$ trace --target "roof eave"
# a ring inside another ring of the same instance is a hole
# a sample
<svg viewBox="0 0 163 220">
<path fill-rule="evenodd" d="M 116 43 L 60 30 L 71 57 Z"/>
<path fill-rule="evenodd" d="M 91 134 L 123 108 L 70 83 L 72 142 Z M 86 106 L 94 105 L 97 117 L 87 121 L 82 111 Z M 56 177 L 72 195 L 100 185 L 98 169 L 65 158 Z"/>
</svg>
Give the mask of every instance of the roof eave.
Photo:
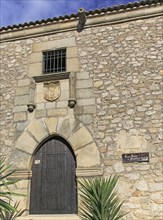
<svg viewBox="0 0 163 220">
<path fill-rule="evenodd" d="M 163 5 L 159 4 L 156 5 L 152 7 L 150 6 L 135 8 L 137 9 L 131 8 L 133 9 L 115 11 L 104 13 L 96 14 L 96 13 L 92 15 L 91 14 L 87 15 L 87 21 L 85 27 L 85 28 L 89 28 L 95 26 L 109 24 L 120 23 L 137 19 L 147 18 L 156 16 L 160 16 L 163 15 Z M 28 38 L 41 36 L 61 32 L 76 30 L 78 22 L 78 18 L 70 18 L 72 19 L 67 19 L 60 21 L 55 21 L 47 23 L 43 23 L 36 25 L 27 26 L 22 28 L 9 30 L 5 31 L 1 31 L 1 37 L 0 42 L 16 40 L 21 39 L 26 39 Z"/>
</svg>

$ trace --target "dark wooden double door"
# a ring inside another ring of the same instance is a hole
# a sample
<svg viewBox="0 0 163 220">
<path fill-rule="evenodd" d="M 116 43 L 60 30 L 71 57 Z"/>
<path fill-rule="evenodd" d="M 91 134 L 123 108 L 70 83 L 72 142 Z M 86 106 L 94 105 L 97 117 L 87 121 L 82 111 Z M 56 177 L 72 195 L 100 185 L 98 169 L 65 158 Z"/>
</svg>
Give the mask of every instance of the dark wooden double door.
<svg viewBox="0 0 163 220">
<path fill-rule="evenodd" d="M 76 213 L 77 209 L 77 191 L 75 173 L 76 166 L 75 157 L 68 143 L 63 139 L 59 137 L 55 137 L 45 142 L 41 147 L 36 154 L 33 162 L 32 171 L 31 189 L 30 204 L 30 214 L 71 214 Z"/>
</svg>

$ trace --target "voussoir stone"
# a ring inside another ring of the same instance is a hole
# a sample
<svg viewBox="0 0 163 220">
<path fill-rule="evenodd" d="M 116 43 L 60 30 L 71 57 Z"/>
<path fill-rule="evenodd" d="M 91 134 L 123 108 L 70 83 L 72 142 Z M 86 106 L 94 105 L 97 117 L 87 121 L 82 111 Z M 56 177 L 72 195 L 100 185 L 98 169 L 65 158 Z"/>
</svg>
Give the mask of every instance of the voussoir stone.
<svg viewBox="0 0 163 220">
<path fill-rule="evenodd" d="M 80 129 L 75 132 L 74 133 L 69 139 L 70 142 L 75 150 L 76 150 L 92 142 L 93 141 L 92 137 L 90 133 L 86 128 L 82 127 Z"/>
<path fill-rule="evenodd" d="M 89 144 L 83 148 L 78 150 L 79 151 L 76 151 L 78 167 L 89 167 L 96 166 L 100 165 L 100 159 L 99 152 L 95 144 L 96 143 L 93 143 Z"/>
<path fill-rule="evenodd" d="M 35 121 L 30 124 L 29 123 L 28 130 L 36 139 L 36 140 L 40 141 L 48 135 L 47 130 L 46 131 L 45 127 L 42 122 L 38 120 L 39 121 Z"/>
<path fill-rule="evenodd" d="M 53 133 L 57 132 L 56 131 L 58 120 L 58 118 L 52 117 L 50 118 L 46 118 L 44 121 L 47 127 L 50 134 Z"/>
<path fill-rule="evenodd" d="M 21 150 L 27 153 L 32 154 L 37 144 L 37 142 L 32 138 L 34 137 L 32 137 L 26 132 L 24 132 L 19 138 L 16 143 L 16 148 Z"/>
</svg>

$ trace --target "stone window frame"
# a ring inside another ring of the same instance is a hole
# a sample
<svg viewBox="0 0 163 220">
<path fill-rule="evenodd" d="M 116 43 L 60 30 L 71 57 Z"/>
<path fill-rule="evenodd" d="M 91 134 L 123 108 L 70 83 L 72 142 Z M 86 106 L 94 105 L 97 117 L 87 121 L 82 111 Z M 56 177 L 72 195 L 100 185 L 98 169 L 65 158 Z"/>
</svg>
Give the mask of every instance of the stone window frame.
<svg viewBox="0 0 163 220">
<path fill-rule="evenodd" d="M 58 78 L 60 74 L 64 75 L 64 74 L 72 72 L 78 72 L 79 70 L 78 50 L 77 49 L 75 37 L 70 37 L 72 38 L 67 38 L 58 40 L 46 41 L 47 42 L 34 43 L 32 46 L 32 52 L 30 58 L 28 72 L 28 76 L 36 79 L 38 76 L 39 80 L 44 81 L 44 77 L 47 78 L 48 76 L 50 80 L 55 78 L 60 79 Z M 59 73 L 53 74 L 43 74 L 43 52 L 45 51 L 56 50 L 61 48 L 66 48 L 66 72 Z M 67 74 L 67 79 L 69 75 L 70 74 Z M 44 76 L 47 75 L 47 77 Z M 42 80 L 40 79 L 41 77 L 42 79 Z"/>
</svg>

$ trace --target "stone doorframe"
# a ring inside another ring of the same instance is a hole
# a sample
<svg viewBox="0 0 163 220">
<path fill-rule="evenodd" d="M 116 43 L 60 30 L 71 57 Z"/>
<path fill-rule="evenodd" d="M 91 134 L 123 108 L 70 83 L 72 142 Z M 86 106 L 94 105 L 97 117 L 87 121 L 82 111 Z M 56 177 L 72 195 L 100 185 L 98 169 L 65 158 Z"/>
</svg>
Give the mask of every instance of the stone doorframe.
<svg viewBox="0 0 163 220">
<path fill-rule="evenodd" d="M 101 165 L 100 155 L 96 145 L 90 132 L 82 123 L 77 120 L 72 116 L 71 117 L 59 118 L 55 117 L 45 118 L 40 119 L 31 121 L 17 140 L 15 146 L 15 151 L 14 155 L 16 163 L 15 164 L 17 170 L 16 177 L 28 181 L 26 193 L 27 193 L 26 206 L 28 210 L 29 205 L 30 187 L 30 180 L 32 175 L 31 168 L 33 161 L 34 156 L 38 149 L 42 144 L 46 140 L 50 137 L 55 136 L 60 136 L 64 138 L 68 142 L 72 148 L 76 157 L 77 168 L 76 169 L 76 175 L 78 178 L 85 177 L 102 176 L 103 172 Z"/>
</svg>

